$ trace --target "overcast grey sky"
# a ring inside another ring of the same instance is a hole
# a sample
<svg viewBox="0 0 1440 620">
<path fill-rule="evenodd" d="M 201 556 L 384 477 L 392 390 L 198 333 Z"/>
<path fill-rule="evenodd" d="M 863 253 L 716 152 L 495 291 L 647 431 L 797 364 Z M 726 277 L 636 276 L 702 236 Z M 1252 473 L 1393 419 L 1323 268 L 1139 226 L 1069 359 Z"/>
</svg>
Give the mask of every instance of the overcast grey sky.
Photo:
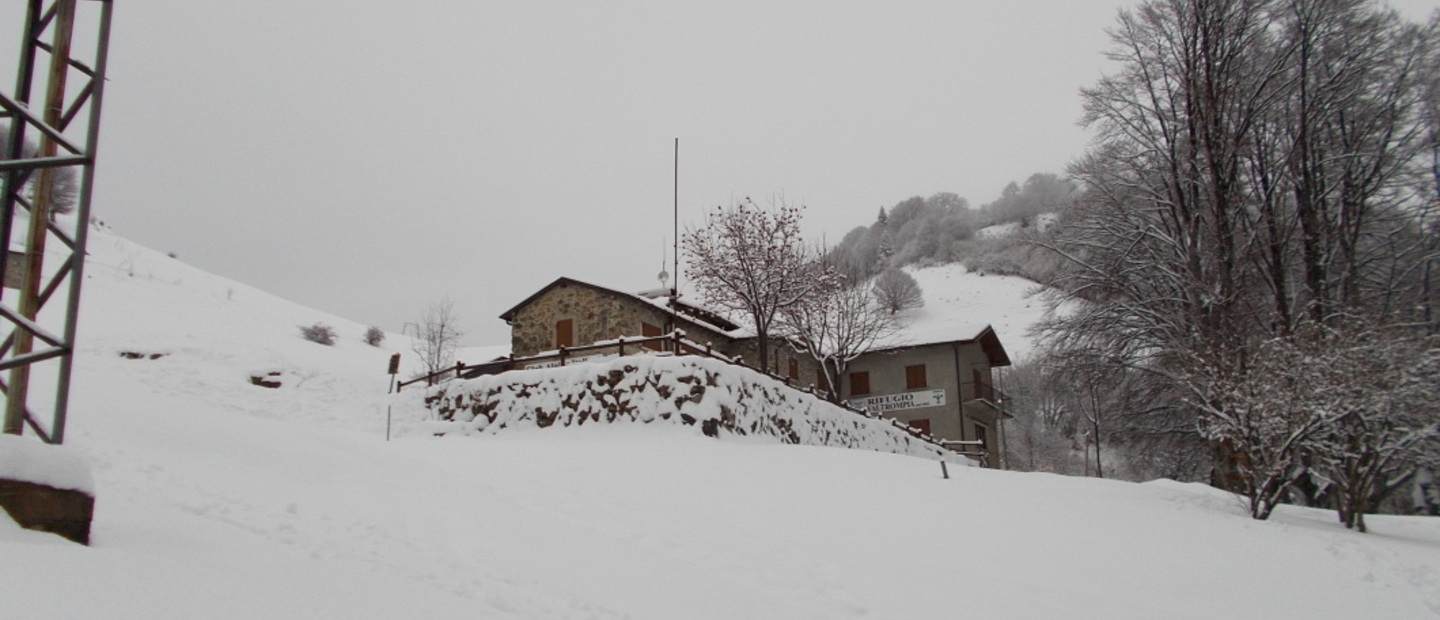
<svg viewBox="0 0 1440 620">
<path fill-rule="evenodd" d="M 1087 145 L 1077 92 L 1105 70 L 1102 52 L 1120 0 L 592 2 L 138 0 L 117 2 L 93 213 L 127 237 L 211 271 L 322 310 L 398 332 L 433 300 L 452 296 L 471 344 L 507 343 L 508 329 L 497 315 L 562 274 L 629 291 L 652 287 L 671 233 L 673 139 L 680 138 L 680 226 L 698 224 L 704 210 L 744 196 L 806 204 L 806 232 L 833 241 L 905 197 L 950 191 L 978 206 L 996 198 L 1004 185 L 1038 172 L 1058 172 Z M 4 85 L 13 85 L 14 24 L 4 24 Z M 1437 6 L 1430 0 L 1391 3 L 1418 21 Z M 23 1 L 4 0 L 4 18 L 23 15 Z"/>
</svg>

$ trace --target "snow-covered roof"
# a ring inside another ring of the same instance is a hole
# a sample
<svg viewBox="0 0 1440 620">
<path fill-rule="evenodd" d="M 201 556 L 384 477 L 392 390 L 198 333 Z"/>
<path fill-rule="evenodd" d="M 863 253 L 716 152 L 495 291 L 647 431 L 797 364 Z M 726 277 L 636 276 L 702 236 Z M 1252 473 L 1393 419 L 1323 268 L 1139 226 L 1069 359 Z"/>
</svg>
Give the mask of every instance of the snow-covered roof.
<svg viewBox="0 0 1440 620">
<path fill-rule="evenodd" d="M 1007 352 L 993 329 L 988 325 L 979 331 L 968 337 L 953 337 L 925 340 L 908 340 L 872 349 L 866 353 L 879 353 L 934 345 L 949 344 L 953 343 L 964 344 L 978 343 L 986 353 L 992 367 L 1011 366 L 1011 361 Z"/>
</svg>

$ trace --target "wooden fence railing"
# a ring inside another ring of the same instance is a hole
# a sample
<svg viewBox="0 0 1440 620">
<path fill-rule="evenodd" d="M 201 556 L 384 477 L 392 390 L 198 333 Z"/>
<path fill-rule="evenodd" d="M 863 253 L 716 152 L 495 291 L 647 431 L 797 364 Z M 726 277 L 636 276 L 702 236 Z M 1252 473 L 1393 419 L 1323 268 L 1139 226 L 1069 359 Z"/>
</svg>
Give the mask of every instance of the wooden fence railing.
<svg viewBox="0 0 1440 620">
<path fill-rule="evenodd" d="M 709 345 L 701 345 L 685 339 L 683 330 L 676 330 L 668 335 L 637 338 L 620 338 L 578 347 L 561 347 L 555 352 L 517 358 L 513 356 L 476 365 L 468 365 L 461 361 L 454 366 L 398 383 L 397 390 L 409 385 L 423 383 L 427 386 L 458 378 L 471 378 L 513 370 L 565 366 L 571 363 L 594 361 L 598 358 L 609 358 L 604 353 L 613 352 L 615 357 L 622 357 L 631 353 L 676 353 L 680 355 L 702 355 L 735 364 L 745 365 L 736 360 L 716 351 Z"/>
</svg>

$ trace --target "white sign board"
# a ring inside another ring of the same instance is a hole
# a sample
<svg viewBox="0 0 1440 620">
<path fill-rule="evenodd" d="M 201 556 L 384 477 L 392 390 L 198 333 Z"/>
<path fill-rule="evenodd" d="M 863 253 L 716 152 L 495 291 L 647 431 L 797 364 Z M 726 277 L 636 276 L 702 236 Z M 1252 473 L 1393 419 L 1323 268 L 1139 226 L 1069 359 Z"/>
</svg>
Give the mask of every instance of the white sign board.
<svg viewBox="0 0 1440 620">
<path fill-rule="evenodd" d="M 944 389 L 927 389 L 896 394 L 875 396 L 851 399 L 849 404 L 856 409 L 865 409 L 873 413 L 880 413 L 918 408 L 942 406 L 946 405 L 946 394 Z"/>
</svg>

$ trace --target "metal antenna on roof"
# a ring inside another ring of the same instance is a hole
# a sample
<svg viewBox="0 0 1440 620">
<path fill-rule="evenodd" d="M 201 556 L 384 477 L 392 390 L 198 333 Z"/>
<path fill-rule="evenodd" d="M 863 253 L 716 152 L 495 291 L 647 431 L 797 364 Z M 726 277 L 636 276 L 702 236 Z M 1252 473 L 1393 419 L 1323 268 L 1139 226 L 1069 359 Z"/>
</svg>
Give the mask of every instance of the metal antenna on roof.
<svg viewBox="0 0 1440 620">
<path fill-rule="evenodd" d="M 670 274 L 666 269 L 666 250 L 662 241 L 662 268 L 657 277 L 662 288 L 668 288 L 668 285 Z"/>
<path fill-rule="evenodd" d="M 679 141 L 677 136 L 674 141 L 673 199 L 672 208 L 673 240 L 674 244 L 672 256 L 674 268 L 675 285 L 670 289 L 670 304 L 672 312 L 672 324 L 674 329 L 678 329 L 678 289 L 680 281 L 680 272 L 678 266 L 678 247 L 679 243 L 678 222 L 678 145 Z"/>
</svg>

